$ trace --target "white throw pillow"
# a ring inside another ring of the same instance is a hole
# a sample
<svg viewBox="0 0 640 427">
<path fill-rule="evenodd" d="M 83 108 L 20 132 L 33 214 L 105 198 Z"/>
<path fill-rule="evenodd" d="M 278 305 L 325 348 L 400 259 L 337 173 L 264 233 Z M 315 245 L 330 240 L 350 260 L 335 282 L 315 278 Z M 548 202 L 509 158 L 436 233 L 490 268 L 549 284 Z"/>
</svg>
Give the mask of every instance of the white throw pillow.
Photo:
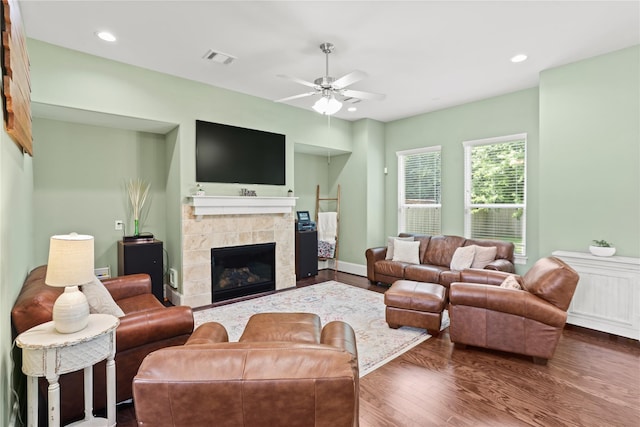
<svg viewBox="0 0 640 427">
<path fill-rule="evenodd" d="M 450 265 L 450 268 L 453 270 L 460 271 L 467 268 L 471 267 L 474 259 L 476 246 L 471 244 L 470 246 L 462 247 L 457 248 L 453 255 Z"/>
<path fill-rule="evenodd" d="M 419 251 L 420 241 L 408 241 L 400 240 L 396 239 L 394 243 L 394 255 L 392 259 L 393 261 L 397 261 L 414 264 L 420 264 L 419 255 Z"/>
<path fill-rule="evenodd" d="M 117 317 L 121 317 L 125 315 L 121 308 L 117 305 L 103 283 L 95 276 L 93 282 L 83 285 L 82 286 L 82 291 L 85 295 L 88 301 L 90 309 L 90 313 L 106 314 L 110 314 Z"/>
<path fill-rule="evenodd" d="M 510 275 L 505 278 L 505 280 L 501 283 L 500 287 L 504 288 L 511 289 L 521 290 L 522 288 L 520 284 L 517 280 L 514 275 Z"/>
<path fill-rule="evenodd" d="M 405 237 L 396 237 L 390 236 L 389 238 L 388 236 L 388 241 L 387 250 L 385 258 L 387 260 L 391 260 L 393 259 L 394 251 L 394 240 L 410 241 L 414 241 L 414 237 L 413 236 Z"/>
<path fill-rule="evenodd" d="M 476 245 L 471 245 L 475 247 L 475 252 L 474 259 L 472 263 L 471 268 L 476 268 L 481 269 L 491 262 L 494 261 L 497 253 L 497 247 L 493 246 L 489 247 L 485 247 Z"/>
</svg>

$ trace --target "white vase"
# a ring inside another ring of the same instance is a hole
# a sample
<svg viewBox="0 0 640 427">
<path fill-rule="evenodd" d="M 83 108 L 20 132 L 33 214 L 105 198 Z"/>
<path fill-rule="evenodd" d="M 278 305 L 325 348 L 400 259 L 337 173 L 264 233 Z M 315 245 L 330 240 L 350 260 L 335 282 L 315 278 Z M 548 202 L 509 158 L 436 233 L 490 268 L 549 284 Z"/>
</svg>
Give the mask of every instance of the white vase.
<svg viewBox="0 0 640 427">
<path fill-rule="evenodd" d="M 612 256 L 614 255 L 616 251 L 616 247 L 602 247 L 590 245 L 589 249 L 591 253 L 592 254 L 596 256 L 601 256 L 605 257 Z"/>
</svg>

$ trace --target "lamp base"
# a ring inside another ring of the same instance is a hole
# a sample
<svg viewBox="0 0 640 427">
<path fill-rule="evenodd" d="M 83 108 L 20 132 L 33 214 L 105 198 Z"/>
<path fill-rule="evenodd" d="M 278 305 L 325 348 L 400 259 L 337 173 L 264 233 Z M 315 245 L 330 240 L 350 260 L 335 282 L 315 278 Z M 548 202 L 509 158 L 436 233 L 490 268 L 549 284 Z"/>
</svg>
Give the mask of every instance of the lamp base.
<svg viewBox="0 0 640 427">
<path fill-rule="evenodd" d="M 79 290 L 78 286 L 65 287 L 64 293 L 59 296 L 54 305 L 53 310 L 53 316 L 54 326 L 57 331 L 64 334 L 73 333 L 82 330 L 88 325 L 89 307 L 88 302 L 84 294 Z"/>
</svg>

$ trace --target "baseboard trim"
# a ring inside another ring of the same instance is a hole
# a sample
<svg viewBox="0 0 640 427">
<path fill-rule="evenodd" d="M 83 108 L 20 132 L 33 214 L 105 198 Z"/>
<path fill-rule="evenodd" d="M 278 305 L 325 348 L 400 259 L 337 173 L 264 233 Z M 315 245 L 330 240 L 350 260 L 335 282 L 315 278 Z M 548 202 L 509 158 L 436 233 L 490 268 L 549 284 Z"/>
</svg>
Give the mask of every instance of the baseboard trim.
<svg viewBox="0 0 640 427">
<path fill-rule="evenodd" d="M 362 265 L 338 260 L 337 265 L 337 269 L 338 271 L 365 277 L 367 276 L 367 269 L 366 265 Z"/>
</svg>

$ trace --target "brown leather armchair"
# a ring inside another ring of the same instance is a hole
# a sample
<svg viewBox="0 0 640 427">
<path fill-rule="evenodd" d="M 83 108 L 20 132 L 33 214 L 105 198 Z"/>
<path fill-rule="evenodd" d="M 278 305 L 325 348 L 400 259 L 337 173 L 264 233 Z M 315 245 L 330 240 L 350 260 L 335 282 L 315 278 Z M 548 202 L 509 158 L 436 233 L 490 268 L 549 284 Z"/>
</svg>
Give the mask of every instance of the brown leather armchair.
<svg viewBox="0 0 640 427">
<path fill-rule="evenodd" d="M 240 342 L 228 342 L 227 332 L 221 324 L 213 322 L 203 324 L 195 330 L 186 345 L 158 350 L 145 358 L 133 382 L 134 405 L 138 424 L 146 426 L 218 426 L 285 427 L 308 426 L 357 427 L 359 398 L 358 365 L 354 331 L 348 324 L 337 321 L 328 323 L 323 329 L 308 330 L 302 320 L 302 331 L 298 332 L 294 321 L 284 326 L 268 321 L 268 313 L 245 330 Z M 264 341 L 254 341 L 259 336 Z"/>
<path fill-rule="evenodd" d="M 579 276 L 570 266 L 554 256 L 538 260 L 524 276 L 516 276 L 517 281 L 523 286 L 520 290 L 499 287 L 508 274 L 495 271 L 469 269 L 462 271 L 460 280 L 465 283 L 456 282 L 451 284 L 449 297 L 450 339 L 460 347 L 469 345 L 533 356 L 535 363 L 544 364 L 553 356 L 567 318 L 567 311 L 577 285 Z"/>
<path fill-rule="evenodd" d="M 116 330 L 116 401 L 120 402 L 132 398 L 131 384 L 140 364 L 146 355 L 153 351 L 164 347 L 184 344 L 193 330 L 193 315 L 190 307 L 166 307 L 155 298 L 151 291 L 151 278 L 146 274 L 136 274 L 102 280 L 105 286 L 117 304 L 125 314 Z M 11 314 L 14 333 L 19 334 L 35 326 L 52 320 L 53 305 L 58 296 L 63 292 L 63 288 L 52 287 L 45 284 L 46 266 L 39 266 L 29 274 L 13 307 Z M 61 408 L 62 422 L 67 422 L 84 417 L 84 402 L 82 398 L 83 382 L 82 370 L 63 375 L 59 379 L 61 394 Z M 94 366 L 94 409 L 99 410 L 106 407 L 105 362 Z M 40 388 L 41 396 L 47 397 L 47 381 L 40 378 Z M 41 409 L 47 405 L 40 405 Z"/>
</svg>

